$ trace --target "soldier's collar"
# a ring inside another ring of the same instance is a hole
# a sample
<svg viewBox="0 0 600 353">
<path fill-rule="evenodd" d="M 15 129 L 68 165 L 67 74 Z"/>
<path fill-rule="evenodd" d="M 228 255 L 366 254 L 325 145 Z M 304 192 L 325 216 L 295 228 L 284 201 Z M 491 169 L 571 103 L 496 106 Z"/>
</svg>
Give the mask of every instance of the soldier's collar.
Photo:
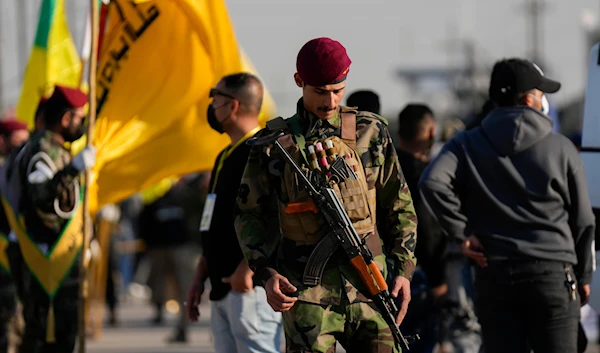
<svg viewBox="0 0 600 353">
<path fill-rule="evenodd" d="M 300 98 L 297 104 L 297 115 L 302 125 L 306 128 L 314 125 L 317 121 L 322 120 L 313 114 L 305 110 L 303 100 L 303 98 Z M 339 113 L 341 108 L 338 108 L 335 113 L 334 116 L 327 120 L 322 121 L 327 124 L 335 128 L 340 128 L 341 122 Z"/>
<path fill-rule="evenodd" d="M 60 146 L 64 149 L 68 151 L 69 149 L 65 146 L 65 142 L 63 137 L 56 133 L 50 130 L 44 130 L 43 135 L 47 140 L 56 145 Z"/>
</svg>

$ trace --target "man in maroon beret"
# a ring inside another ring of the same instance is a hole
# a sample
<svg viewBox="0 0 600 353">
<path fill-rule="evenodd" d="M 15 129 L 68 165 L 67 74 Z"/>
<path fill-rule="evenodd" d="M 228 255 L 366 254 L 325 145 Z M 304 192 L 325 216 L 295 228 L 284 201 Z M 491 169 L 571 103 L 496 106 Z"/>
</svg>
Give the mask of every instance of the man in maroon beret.
<svg viewBox="0 0 600 353">
<path fill-rule="evenodd" d="M 12 150 L 12 149 L 20 146 L 24 143 L 29 139 L 28 125 L 13 118 L 8 119 L 2 120 L 0 122 L 0 158 L 6 158 Z"/>
<path fill-rule="evenodd" d="M 257 280 L 264 286 L 270 306 L 283 314 L 288 352 L 334 352 L 337 340 L 350 352 L 399 352 L 399 346 L 391 334 L 390 327 L 373 301 L 355 269 L 350 265 L 347 254 L 334 248 L 312 252 L 331 231 L 296 175 L 275 148 L 267 149 L 256 145 L 251 150 L 239 190 L 235 225 L 241 248 Z M 303 169 L 311 171 L 313 183 L 332 183 L 357 233 L 369 248 L 380 271 L 390 279 L 390 294 L 400 302 L 400 311 L 390 319 L 399 325 L 405 316 L 410 298 L 410 282 L 416 263 L 414 252 L 416 244 L 416 217 L 410 193 L 401 170 L 385 119 L 376 114 L 341 106 L 351 62 L 344 47 L 337 41 L 327 38 L 316 38 L 305 44 L 298 54 L 295 82 L 303 90 L 295 115 L 288 119 L 275 118 L 256 136 L 265 136 L 282 130 L 287 134 L 279 139 Z M 283 235 L 278 256 L 270 256 L 272 248 L 267 240 L 268 229 L 272 228 L 271 204 L 277 204 L 279 227 Z M 311 254 L 330 254 L 330 259 L 319 259 L 327 265 L 321 277 L 304 276 Z M 331 178 L 334 162 L 348 173 Z"/>
<path fill-rule="evenodd" d="M 10 334 L 20 336 L 21 329 L 18 324 L 23 319 L 16 313 L 22 311 L 17 308 L 16 297 L 16 283 L 11 274 L 10 262 L 9 258 L 13 257 L 19 253 L 18 246 L 15 242 L 11 242 L 9 238 L 10 227 L 4 213 L 0 208 L 0 352 L 5 352 L 14 346 L 9 338 Z M 6 119 L 0 120 L 0 166 L 4 165 L 5 160 L 13 150 L 17 148 L 29 139 L 29 133 L 27 124 L 21 122 L 12 117 Z"/>
<path fill-rule="evenodd" d="M 22 255 L 22 261 L 10 266 L 16 278 L 20 278 L 20 291 L 26 328 L 20 351 L 26 352 L 73 352 L 77 331 L 79 279 L 77 261 L 80 251 L 82 232 L 81 184 L 82 172 L 94 166 L 96 153 L 94 147 L 86 147 L 73 158 L 65 146 L 65 142 L 72 142 L 82 137 L 84 132 L 85 106 L 88 102 L 87 95 L 78 89 L 57 85 L 44 107 L 44 129 L 35 135 L 20 150 L 18 154 L 13 153 L 7 162 L 7 175 L 1 191 L 11 204 L 4 204 L 6 213 L 16 213 L 24 218 L 24 228 L 11 224 L 12 233 L 16 235 Z M 46 255 L 41 258 L 30 255 L 41 252 Z M 52 256 L 57 250 L 61 256 Z"/>
<path fill-rule="evenodd" d="M 303 108 L 320 119 L 326 120 L 334 116 L 343 97 L 346 84 L 345 80 L 350 69 L 351 60 L 348 56 L 345 48 L 337 41 L 327 38 L 317 38 L 308 42 L 303 46 L 298 54 L 296 64 L 297 72 L 294 76 L 295 82 L 303 91 Z"/>
</svg>

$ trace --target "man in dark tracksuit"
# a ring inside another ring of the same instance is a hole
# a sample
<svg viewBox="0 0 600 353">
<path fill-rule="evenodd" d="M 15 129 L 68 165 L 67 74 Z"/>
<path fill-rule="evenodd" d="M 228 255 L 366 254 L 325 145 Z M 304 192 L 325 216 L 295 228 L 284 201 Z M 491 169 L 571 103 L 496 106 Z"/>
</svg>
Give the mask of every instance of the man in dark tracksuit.
<svg viewBox="0 0 600 353">
<path fill-rule="evenodd" d="M 461 133 L 448 143 L 424 173 L 419 183 L 422 193 L 448 235 L 463 239 L 462 252 L 479 263 L 476 273 L 476 309 L 481 324 L 486 353 L 505 352 L 576 352 L 579 309 L 589 298 L 594 257 L 593 246 L 595 222 L 588 196 L 583 165 L 576 148 L 565 136 L 552 134 L 552 120 L 546 115 L 548 107 L 544 94 L 558 91 L 560 83 L 547 79 L 536 65 L 526 60 L 510 59 L 496 63 L 491 78 L 490 97 L 498 106 L 483 121 L 480 127 Z"/>
</svg>

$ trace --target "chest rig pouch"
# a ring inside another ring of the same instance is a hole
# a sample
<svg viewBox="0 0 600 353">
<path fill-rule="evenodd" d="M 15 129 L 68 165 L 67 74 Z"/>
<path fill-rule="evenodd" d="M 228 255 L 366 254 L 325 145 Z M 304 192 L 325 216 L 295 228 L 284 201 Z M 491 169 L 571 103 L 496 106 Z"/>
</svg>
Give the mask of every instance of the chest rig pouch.
<svg viewBox="0 0 600 353">
<path fill-rule="evenodd" d="M 296 116 L 286 120 L 279 118 L 267 122 L 267 127 L 272 131 L 283 130 L 288 133 L 278 140 L 307 175 L 317 182 L 328 182 L 335 191 L 357 232 L 362 239 L 373 233 L 375 228 L 376 202 L 376 189 L 369 190 L 364 168 L 356 149 L 356 110 L 343 107 L 340 115 L 341 121 L 341 136 L 332 136 L 321 139 L 305 139 L 300 130 L 299 123 Z M 328 234 L 328 227 L 324 219 L 318 212 L 310 196 L 288 162 L 286 163 L 281 176 L 281 189 L 286 197 L 280 197 L 279 202 L 280 225 L 283 237 L 294 242 L 298 245 L 315 245 Z M 282 158 L 277 150 L 272 150 L 271 157 L 276 160 Z M 348 177 L 342 179 L 340 175 Z"/>
</svg>

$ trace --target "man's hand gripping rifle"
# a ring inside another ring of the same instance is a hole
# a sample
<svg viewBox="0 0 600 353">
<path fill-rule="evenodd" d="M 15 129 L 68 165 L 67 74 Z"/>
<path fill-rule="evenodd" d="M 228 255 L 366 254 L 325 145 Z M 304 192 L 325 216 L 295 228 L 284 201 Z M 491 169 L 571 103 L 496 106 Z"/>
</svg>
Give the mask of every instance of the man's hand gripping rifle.
<svg viewBox="0 0 600 353">
<path fill-rule="evenodd" d="M 371 298 L 374 302 L 391 330 L 396 343 L 401 345 L 402 349 L 409 350 L 409 341 L 415 341 L 419 339 L 418 335 L 405 338 L 401 332 L 396 320 L 399 310 L 389 292 L 387 283 L 377 265 L 371 252 L 361 239 L 354 228 L 348 215 L 333 189 L 328 183 L 315 187 L 303 171 L 277 139 L 285 135 L 284 130 L 262 138 L 250 138 L 247 143 L 253 145 L 262 145 L 273 144 L 280 152 L 293 169 L 310 195 L 317 209 L 324 217 L 331 230 L 329 234 L 317 244 L 307 263 L 303 280 L 306 285 L 319 285 L 326 264 L 329 258 L 340 245 L 353 265 L 367 289 Z"/>
</svg>

